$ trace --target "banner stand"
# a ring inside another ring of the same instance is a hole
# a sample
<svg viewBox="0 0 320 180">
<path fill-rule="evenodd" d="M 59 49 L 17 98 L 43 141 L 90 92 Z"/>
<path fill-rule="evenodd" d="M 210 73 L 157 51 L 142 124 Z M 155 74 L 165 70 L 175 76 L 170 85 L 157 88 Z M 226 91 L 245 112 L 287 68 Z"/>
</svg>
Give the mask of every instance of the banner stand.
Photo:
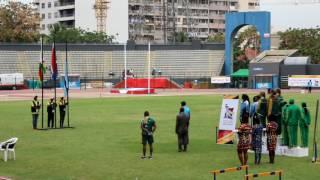
<svg viewBox="0 0 320 180">
<path fill-rule="evenodd" d="M 237 118 L 238 112 L 237 114 L 239 103 L 239 97 L 237 96 L 227 95 L 229 96 L 224 96 L 221 108 L 220 119 L 219 128 L 216 128 L 216 143 L 219 144 L 234 144 L 235 135 L 234 131 L 236 126 Z"/>
</svg>

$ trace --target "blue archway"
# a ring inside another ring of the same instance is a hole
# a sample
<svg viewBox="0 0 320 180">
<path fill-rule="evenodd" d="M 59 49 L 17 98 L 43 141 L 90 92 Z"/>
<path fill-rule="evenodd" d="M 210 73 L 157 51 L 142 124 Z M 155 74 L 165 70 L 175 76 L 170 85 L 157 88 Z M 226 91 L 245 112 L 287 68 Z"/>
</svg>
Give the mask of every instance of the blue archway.
<svg viewBox="0 0 320 180">
<path fill-rule="evenodd" d="M 271 43 L 270 40 L 270 33 L 271 21 L 270 23 L 271 14 L 270 12 L 260 11 L 258 12 L 244 12 L 230 13 L 226 14 L 226 19 L 225 30 L 226 28 L 225 37 L 225 64 L 224 69 L 225 75 L 230 75 L 233 71 L 233 50 L 232 43 L 233 39 L 240 28 L 247 25 L 251 25 L 255 27 L 259 33 L 260 34 L 261 50 L 261 51 L 270 50 Z"/>
</svg>

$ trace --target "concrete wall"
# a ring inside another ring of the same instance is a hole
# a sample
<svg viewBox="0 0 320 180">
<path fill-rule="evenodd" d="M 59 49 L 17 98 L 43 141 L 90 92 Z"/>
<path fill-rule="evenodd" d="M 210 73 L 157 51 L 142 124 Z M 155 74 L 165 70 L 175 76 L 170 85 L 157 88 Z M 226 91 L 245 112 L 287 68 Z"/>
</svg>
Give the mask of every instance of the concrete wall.
<svg viewBox="0 0 320 180">
<path fill-rule="evenodd" d="M 280 67 L 278 63 L 250 63 L 249 67 L 250 75 L 251 76 L 255 76 L 259 74 L 274 74 L 276 75 L 280 73 Z"/>
<path fill-rule="evenodd" d="M 281 72 L 281 76 L 299 75 L 306 75 L 308 73 L 307 70 L 307 66 L 305 65 L 282 65 L 280 66 Z"/>
</svg>

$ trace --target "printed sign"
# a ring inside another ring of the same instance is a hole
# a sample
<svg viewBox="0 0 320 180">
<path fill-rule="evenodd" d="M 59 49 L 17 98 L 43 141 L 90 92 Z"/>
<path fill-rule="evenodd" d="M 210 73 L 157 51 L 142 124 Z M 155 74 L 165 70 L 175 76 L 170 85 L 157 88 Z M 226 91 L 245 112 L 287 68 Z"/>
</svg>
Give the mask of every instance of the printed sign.
<svg viewBox="0 0 320 180">
<path fill-rule="evenodd" d="M 314 75 L 295 75 L 297 76 L 292 76 L 288 78 L 288 86 L 291 87 L 308 87 L 309 85 L 309 84 L 313 87 L 320 87 L 320 76 Z M 311 84 L 310 82 L 311 80 Z"/>
<path fill-rule="evenodd" d="M 219 129 L 217 133 L 217 144 L 232 144 L 235 136 L 233 131 L 235 130 L 237 118 L 237 113 L 238 109 L 239 101 L 240 100 L 235 97 L 230 96 L 224 98 L 222 104 L 220 116 Z"/>
<path fill-rule="evenodd" d="M 237 114 L 239 101 L 238 99 L 223 99 L 223 101 L 221 109 L 220 119 L 219 130 L 235 130 L 236 122 L 237 118 Z"/>
<path fill-rule="evenodd" d="M 230 83 L 231 82 L 231 78 L 226 76 L 218 76 L 214 77 L 211 77 L 211 84 L 223 84 Z"/>
</svg>

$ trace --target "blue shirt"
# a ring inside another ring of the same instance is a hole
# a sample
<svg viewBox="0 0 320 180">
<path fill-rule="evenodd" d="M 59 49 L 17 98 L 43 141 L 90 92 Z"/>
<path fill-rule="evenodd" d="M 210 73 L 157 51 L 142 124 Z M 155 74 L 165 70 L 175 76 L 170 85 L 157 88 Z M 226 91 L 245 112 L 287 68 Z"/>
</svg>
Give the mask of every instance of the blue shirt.
<svg viewBox="0 0 320 180">
<path fill-rule="evenodd" d="M 188 117 L 190 117 L 190 108 L 187 106 L 183 106 L 185 115 Z"/>
<path fill-rule="evenodd" d="M 249 102 L 247 101 L 245 101 L 241 103 L 240 106 L 240 117 L 242 117 L 242 113 L 245 112 L 249 113 L 250 111 Z"/>
</svg>

